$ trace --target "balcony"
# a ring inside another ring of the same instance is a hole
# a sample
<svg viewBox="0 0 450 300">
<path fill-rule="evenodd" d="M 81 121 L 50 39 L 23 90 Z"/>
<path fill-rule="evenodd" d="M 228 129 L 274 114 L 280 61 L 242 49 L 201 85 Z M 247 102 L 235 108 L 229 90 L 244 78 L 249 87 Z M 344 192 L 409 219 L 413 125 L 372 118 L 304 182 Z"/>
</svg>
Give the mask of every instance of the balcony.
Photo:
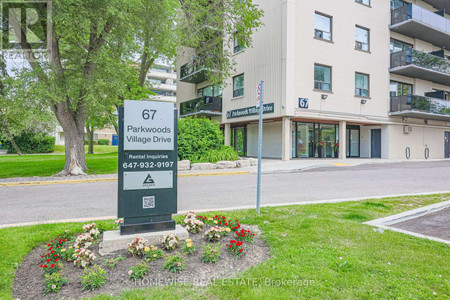
<svg viewBox="0 0 450 300">
<path fill-rule="evenodd" d="M 403 96 L 391 97 L 391 101 L 390 114 L 392 116 L 407 117 L 425 119 L 429 120 L 450 121 L 450 101 L 446 100 L 427 97 L 423 96 L 413 95 L 407 95 Z"/>
<path fill-rule="evenodd" d="M 450 1 L 446 0 L 423 0 L 423 2 L 425 2 L 433 6 L 438 9 L 448 11 L 446 12 L 450 12 Z"/>
<path fill-rule="evenodd" d="M 207 116 L 205 117 L 222 116 L 222 97 L 203 96 L 195 99 L 184 102 L 180 104 L 180 117 L 184 117 L 196 115 L 197 116 Z"/>
<path fill-rule="evenodd" d="M 391 24 L 390 29 L 393 31 L 428 42 L 440 47 L 444 47 L 450 50 L 450 20 L 438 14 L 434 13 L 414 4 L 410 4 L 391 11 Z"/>
<path fill-rule="evenodd" d="M 437 56 L 412 49 L 408 49 L 406 50 L 397 52 L 391 54 L 391 67 L 390 72 L 392 73 L 409 77 L 417 78 L 441 84 L 450 86 L 450 60 Z"/>
<path fill-rule="evenodd" d="M 217 63 L 215 59 L 212 55 L 204 54 L 199 55 L 191 61 L 181 66 L 180 71 L 180 77 L 179 81 L 196 84 L 200 83 L 207 80 L 209 76 L 207 76 L 209 72 L 216 72 L 212 69 L 205 67 L 207 66 L 216 65 Z"/>
</svg>

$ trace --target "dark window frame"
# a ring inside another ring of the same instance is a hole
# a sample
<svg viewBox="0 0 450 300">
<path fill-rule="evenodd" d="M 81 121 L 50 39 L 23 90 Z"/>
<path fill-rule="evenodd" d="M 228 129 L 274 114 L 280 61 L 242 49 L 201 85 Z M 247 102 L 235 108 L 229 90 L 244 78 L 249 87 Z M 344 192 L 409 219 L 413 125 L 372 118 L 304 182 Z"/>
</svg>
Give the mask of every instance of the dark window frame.
<svg viewBox="0 0 450 300">
<path fill-rule="evenodd" d="M 326 92 L 332 92 L 333 90 L 333 73 L 332 66 L 316 63 L 314 63 L 314 90 L 316 90 Z M 328 68 L 330 69 L 330 81 L 329 83 L 324 81 L 316 81 L 315 78 L 315 67 L 318 66 Z M 330 89 L 329 90 L 323 89 L 323 83 L 329 84 L 330 85 Z M 321 82 L 322 84 L 322 88 L 316 88 L 316 82 Z"/>
<path fill-rule="evenodd" d="M 371 49 L 371 36 L 370 29 L 366 27 L 359 25 L 355 25 L 355 50 L 361 51 L 364 52 L 370 53 Z M 366 30 L 368 34 L 368 40 L 367 42 L 368 48 L 369 49 L 365 50 L 361 48 L 360 50 L 357 46 L 357 43 L 359 43 L 356 39 L 356 29 L 358 28 L 364 30 Z"/>
<path fill-rule="evenodd" d="M 315 19 L 314 22 L 314 38 L 320 40 L 326 41 L 329 42 L 333 42 L 333 16 L 317 11 L 315 11 L 314 15 L 316 15 L 316 14 L 330 19 L 330 30 L 329 35 L 330 33 L 330 39 L 323 38 L 323 37 L 317 36 L 317 32 L 319 31 L 322 32 L 322 36 L 323 36 L 323 31 L 316 29 Z"/>
<path fill-rule="evenodd" d="M 233 77 L 233 98 L 243 97 L 245 92 L 245 88 L 244 90 L 245 84 L 245 78 L 244 73 L 242 73 Z M 235 82 L 236 78 L 240 77 L 241 75 L 243 78 L 243 87 L 239 89 L 235 90 Z M 240 91 L 239 92 L 239 93 L 236 92 Z M 241 91 L 243 92 L 240 92 Z"/>
<path fill-rule="evenodd" d="M 371 0 L 367 0 L 370 2 L 368 4 L 364 3 L 363 4 L 363 0 L 355 0 L 356 3 L 369 7 L 371 7 Z"/>
<path fill-rule="evenodd" d="M 358 97 L 363 97 L 370 98 L 370 74 L 359 72 L 355 72 L 355 96 Z M 356 87 L 356 75 L 360 75 L 367 76 L 368 80 L 368 85 L 367 94 L 368 94 L 367 96 L 363 95 L 357 94 L 356 90 L 358 89 L 360 90 L 364 90 L 364 89 Z"/>
</svg>

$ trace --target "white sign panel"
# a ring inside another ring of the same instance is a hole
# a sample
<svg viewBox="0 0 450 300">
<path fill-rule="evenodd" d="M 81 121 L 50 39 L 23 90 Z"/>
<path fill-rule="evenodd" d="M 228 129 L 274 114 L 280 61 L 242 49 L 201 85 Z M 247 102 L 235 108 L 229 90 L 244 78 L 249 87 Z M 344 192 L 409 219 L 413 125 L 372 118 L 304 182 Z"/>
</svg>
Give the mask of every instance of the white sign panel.
<svg viewBox="0 0 450 300">
<path fill-rule="evenodd" d="M 256 96 L 257 94 L 256 101 L 256 108 L 259 108 L 260 107 L 261 97 L 261 90 L 262 88 L 261 83 L 258 83 L 256 87 Z"/>
<path fill-rule="evenodd" d="M 150 101 L 140 101 L 124 100 L 124 150 L 174 150 L 174 108 L 173 103 Z"/>
<path fill-rule="evenodd" d="M 167 189 L 173 187 L 173 171 L 140 171 L 138 172 L 124 172 L 123 187 L 124 190 L 134 190 L 157 189 Z"/>
</svg>

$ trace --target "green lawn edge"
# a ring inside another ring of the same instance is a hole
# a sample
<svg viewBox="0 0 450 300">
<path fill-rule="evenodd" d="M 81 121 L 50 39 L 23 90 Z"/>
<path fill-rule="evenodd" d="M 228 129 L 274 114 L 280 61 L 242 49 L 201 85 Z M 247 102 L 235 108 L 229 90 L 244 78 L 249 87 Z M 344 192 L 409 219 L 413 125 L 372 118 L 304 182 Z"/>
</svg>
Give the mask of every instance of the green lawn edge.
<svg viewBox="0 0 450 300">
<path fill-rule="evenodd" d="M 296 298 L 319 299 L 367 299 L 390 298 L 417 299 L 448 299 L 450 295 L 450 268 L 447 261 L 450 256 L 450 246 L 448 245 L 391 231 L 377 232 L 363 222 L 450 199 L 450 194 L 443 195 L 413 196 L 328 204 L 316 204 L 262 208 L 261 215 L 257 215 L 254 210 L 243 210 L 222 212 L 228 217 L 240 219 L 243 224 L 258 225 L 262 233 L 262 237 L 269 245 L 272 258 L 240 274 L 239 279 L 255 279 L 261 286 L 231 284 L 227 281 L 219 281 L 205 288 L 182 285 L 176 285 L 138 290 L 126 290 L 119 296 L 100 295 L 92 299 L 165 299 L 169 297 L 173 299 L 261 299 L 265 298 L 282 299 Z M 12 299 L 12 287 L 15 271 L 28 252 L 66 230 L 81 231 L 82 223 L 60 223 L 0 229 L 0 299 Z M 277 286 L 275 281 L 266 285 L 267 280 L 281 280 L 286 279 L 314 281 L 314 285 L 304 286 Z M 99 221 L 107 230 L 112 228 L 112 221 Z M 217 214 L 212 212 L 203 214 L 209 216 Z"/>
</svg>

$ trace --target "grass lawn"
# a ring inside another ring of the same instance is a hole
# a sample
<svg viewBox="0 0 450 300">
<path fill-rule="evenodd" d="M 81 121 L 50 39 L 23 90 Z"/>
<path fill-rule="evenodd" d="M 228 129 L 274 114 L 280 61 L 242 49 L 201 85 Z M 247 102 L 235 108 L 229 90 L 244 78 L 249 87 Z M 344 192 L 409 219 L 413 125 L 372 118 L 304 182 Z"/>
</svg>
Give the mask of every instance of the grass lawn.
<svg viewBox="0 0 450 300">
<path fill-rule="evenodd" d="M 39 176 L 50 176 L 56 174 L 61 171 L 64 166 L 65 161 L 64 152 L 64 146 L 55 146 L 55 154 L 31 155 L 16 156 L 16 155 L 0 156 L 0 178 Z M 95 145 L 94 152 L 95 154 L 87 154 L 86 157 L 88 168 L 88 174 L 107 174 L 117 172 L 117 146 L 103 146 Z M 58 152 L 62 150 L 62 154 Z"/>
<path fill-rule="evenodd" d="M 259 217 L 252 209 L 222 213 L 232 218 L 239 218 L 243 224 L 257 224 L 263 233 L 263 238 L 270 247 L 272 258 L 265 262 L 241 274 L 237 281 L 217 281 L 205 288 L 179 285 L 124 291 L 121 296 L 113 297 L 105 295 L 94 299 L 211 299 L 292 299 L 296 298 L 337 299 L 427 299 L 450 299 L 450 246 L 390 231 L 377 232 L 362 222 L 450 199 L 450 194 L 442 195 L 394 198 L 345 203 L 263 208 Z M 30 250 L 53 238 L 65 229 L 81 230 L 82 223 L 69 223 L 67 224 L 53 224 L 4 229 L 0 229 L 0 299 L 10 299 L 14 273 L 21 261 Z M 308 285 L 283 284 L 281 280 L 309 281 Z M 110 227 L 112 222 L 100 222 Z"/>
<path fill-rule="evenodd" d="M 118 146 L 104 145 L 94 145 L 94 154 L 100 154 L 113 153 L 117 153 L 118 151 Z M 65 146 L 63 145 L 55 145 L 55 149 L 53 153 L 51 154 L 60 154 L 64 155 L 65 153 Z M 85 150 L 86 154 L 88 150 L 88 146 L 86 145 L 85 145 Z"/>
</svg>

